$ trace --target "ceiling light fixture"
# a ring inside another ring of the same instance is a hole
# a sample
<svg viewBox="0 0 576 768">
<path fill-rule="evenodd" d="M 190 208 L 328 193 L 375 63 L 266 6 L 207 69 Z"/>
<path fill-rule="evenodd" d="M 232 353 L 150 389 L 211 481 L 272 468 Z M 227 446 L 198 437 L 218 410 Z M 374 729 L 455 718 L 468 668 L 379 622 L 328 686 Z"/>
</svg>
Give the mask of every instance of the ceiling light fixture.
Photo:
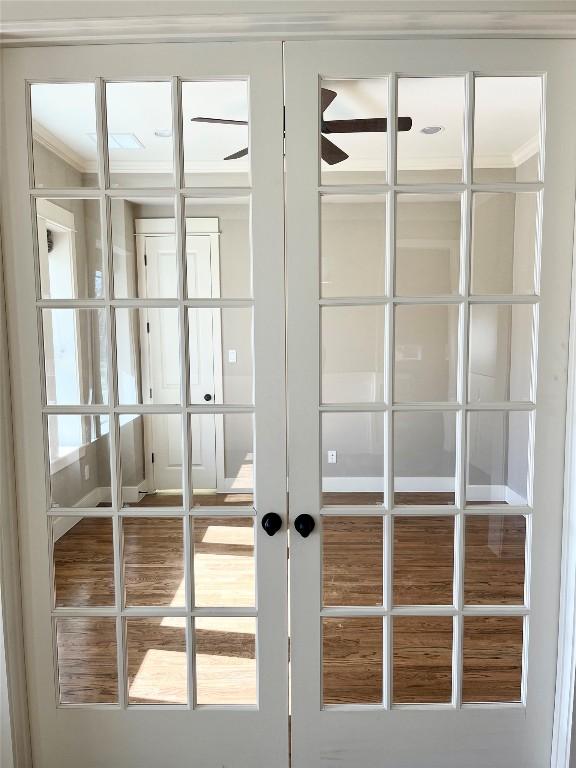
<svg viewBox="0 0 576 768">
<path fill-rule="evenodd" d="M 446 127 L 439 125 L 432 125 L 430 126 L 426 126 L 421 129 L 420 132 L 426 135 L 433 135 L 444 131 Z"/>
</svg>

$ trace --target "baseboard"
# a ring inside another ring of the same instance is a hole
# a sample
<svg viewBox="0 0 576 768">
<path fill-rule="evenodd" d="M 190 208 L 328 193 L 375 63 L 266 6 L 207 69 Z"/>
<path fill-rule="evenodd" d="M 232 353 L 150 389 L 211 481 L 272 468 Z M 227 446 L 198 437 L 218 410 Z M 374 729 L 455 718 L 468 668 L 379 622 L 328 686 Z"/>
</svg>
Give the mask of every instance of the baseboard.
<svg viewBox="0 0 576 768">
<path fill-rule="evenodd" d="M 122 486 L 122 498 L 124 502 L 133 503 L 138 502 L 149 487 L 149 485 L 144 478 L 138 485 L 134 486 Z"/>
<path fill-rule="evenodd" d="M 382 477 L 322 477 L 322 488 L 324 492 L 347 493 L 384 492 L 384 481 Z M 394 491 L 399 492 L 417 492 L 454 493 L 454 477 L 430 477 L 414 476 L 412 477 L 396 477 L 394 483 Z M 504 502 L 511 505 L 526 506 L 527 500 L 508 486 L 503 484 L 495 485 L 485 485 L 473 484 L 467 486 L 466 494 L 469 501 L 477 501 Z"/>
<path fill-rule="evenodd" d="M 110 489 L 105 487 L 96 487 L 82 497 L 74 506 L 80 508 L 96 508 L 102 502 L 109 501 L 110 497 Z M 56 516 L 53 521 L 53 540 L 57 541 L 83 519 L 83 516 L 66 516 Z M 146 486 L 146 482 L 144 479 L 138 486 L 124 486 L 122 490 L 123 496 L 123 500 L 130 503 L 134 503 L 139 500 Z"/>
</svg>

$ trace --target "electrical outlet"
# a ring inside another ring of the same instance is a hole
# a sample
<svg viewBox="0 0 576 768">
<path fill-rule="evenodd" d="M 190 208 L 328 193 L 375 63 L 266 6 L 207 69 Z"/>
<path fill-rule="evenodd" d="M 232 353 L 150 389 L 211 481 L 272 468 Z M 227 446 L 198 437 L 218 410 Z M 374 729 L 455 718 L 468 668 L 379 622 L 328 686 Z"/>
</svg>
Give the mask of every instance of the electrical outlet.
<svg viewBox="0 0 576 768">
<path fill-rule="evenodd" d="M 235 349 L 229 349 L 228 352 L 228 362 L 233 364 L 237 362 L 237 354 Z"/>
<path fill-rule="evenodd" d="M 336 464 L 337 462 L 337 454 L 336 450 L 328 450 L 327 453 L 327 462 L 330 464 Z"/>
</svg>

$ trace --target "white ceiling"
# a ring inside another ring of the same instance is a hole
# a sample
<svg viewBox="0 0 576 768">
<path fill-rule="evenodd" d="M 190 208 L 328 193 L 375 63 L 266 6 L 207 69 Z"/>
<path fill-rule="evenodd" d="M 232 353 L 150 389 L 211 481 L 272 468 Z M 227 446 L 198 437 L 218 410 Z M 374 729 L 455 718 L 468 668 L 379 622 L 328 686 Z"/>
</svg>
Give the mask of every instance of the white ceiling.
<svg viewBox="0 0 576 768">
<path fill-rule="evenodd" d="M 398 115 L 413 117 L 413 129 L 398 136 L 398 168 L 406 169 L 459 168 L 462 161 L 464 78 L 400 78 L 398 92 Z M 515 167 L 536 151 L 540 116 L 541 80 L 534 78 L 476 78 L 475 163 L 480 167 Z M 202 171 L 246 171 L 248 160 L 223 161 L 224 157 L 247 146 L 248 130 L 243 126 L 191 123 L 191 117 L 202 116 L 245 120 L 248 116 L 247 83 L 239 81 L 184 83 L 182 89 L 183 129 L 186 169 Z M 132 150 L 111 150 L 111 170 L 115 172 L 160 172 L 169 169 L 172 157 L 172 139 L 156 137 L 153 132 L 172 128 L 170 83 L 149 82 L 145 83 L 112 83 L 106 88 L 109 132 L 134 134 L 145 148 Z M 32 112 L 37 137 L 80 170 L 91 171 L 96 168 L 96 144 L 90 135 L 95 133 L 94 91 L 92 84 L 34 84 L 32 88 Z M 387 116 L 387 80 L 325 80 L 322 84 L 339 94 L 324 113 L 325 119 Z M 382 134 L 337 134 L 329 138 L 350 155 L 350 159 L 331 168 L 340 171 L 360 171 L 381 170 L 385 165 L 386 136 Z M 444 131 L 433 135 L 422 135 L 421 128 L 431 125 L 443 125 Z"/>
</svg>

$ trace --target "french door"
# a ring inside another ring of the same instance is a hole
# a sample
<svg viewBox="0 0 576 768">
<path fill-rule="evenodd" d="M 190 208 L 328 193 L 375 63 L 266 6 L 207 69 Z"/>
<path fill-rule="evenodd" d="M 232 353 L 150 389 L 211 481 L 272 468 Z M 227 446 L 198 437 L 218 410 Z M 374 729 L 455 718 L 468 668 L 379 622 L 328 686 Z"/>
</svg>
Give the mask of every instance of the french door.
<svg viewBox="0 0 576 768">
<path fill-rule="evenodd" d="M 549 765 L 553 713 L 560 571 L 565 406 L 576 157 L 573 43 L 530 41 L 404 41 L 136 45 L 17 49 L 5 52 L 8 151 L 3 228 L 12 374 L 28 685 L 35 764 L 41 768 L 113 765 L 314 768 L 335 763 L 352 768 L 544 768 Z"/>
<path fill-rule="evenodd" d="M 11 106 L 5 213 L 11 335 L 27 673 L 35 766 L 46 768 L 86 766 L 288 766 L 288 677 L 285 418 L 282 47 L 277 42 L 245 45 L 155 45 L 16 50 L 6 55 L 4 97 Z M 280 515 L 281 530 L 270 538 L 259 523 L 268 511 Z M 145 247 L 146 235 L 163 234 L 160 254 L 158 238 Z M 207 455 L 219 470 L 204 471 Z"/>
<path fill-rule="evenodd" d="M 574 194 L 574 105 L 567 73 L 574 70 L 574 46 L 536 41 L 287 42 L 285 51 L 287 175 L 287 289 L 290 515 L 310 515 L 316 526 L 309 536 L 291 535 L 292 761 L 297 768 L 334 764 L 359 768 L 504 768 L 549 766 L 554 701 L 562 511 L 564 428 Z"/>
</svg>

